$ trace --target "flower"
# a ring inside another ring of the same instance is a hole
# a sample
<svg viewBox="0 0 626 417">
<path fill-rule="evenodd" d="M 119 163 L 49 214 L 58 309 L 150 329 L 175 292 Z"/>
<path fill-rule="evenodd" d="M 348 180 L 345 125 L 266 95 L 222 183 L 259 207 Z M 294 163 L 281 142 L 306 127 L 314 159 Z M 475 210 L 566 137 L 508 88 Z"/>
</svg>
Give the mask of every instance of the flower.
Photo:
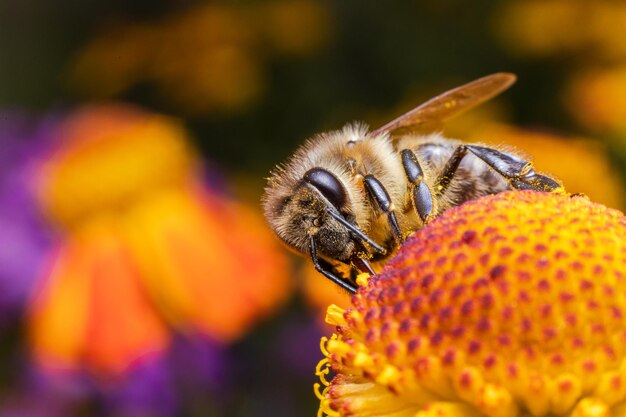
<svg viewBox="0 0 626 417">
<path fill-rule="evenodd" d="M 125 416 L 182 416 L 191 409 L 209 409 L 217 412 L 226 398 L 230 395 L 233 388 L 231 374 L 233 366 L 229 353 L 224 347 L 201 335 L 187 335 L 183 337 L 174 337 L 169 349 L 160 355 L 143 359 L 134 363 L 126 373 L 124 380 L 107 386 L 99 393 L 105 399 L 104 404 L 108 415 Z"/>
<path fill-rule="evenodd" d="M 619 133 L 623 135 L 626 130 L 626 65 L 622 65 L 609 68 L 581 71 L 572 77 L 565 94 L 564 101 L 571 115 L 584 127 L 593 131 L 604 133 Z"/>
<path fill-rule="evenodd" d="M 600 1 L 591 3 L 583 1 L 559 0 L 532 0 L 530 1 L 516 1 L 504 3 L 495 13 L 494 28 L 498 37 L 510 51 L 522 55 L 533 56 L 562 55 L 569 54 L 575 57 L 595 61 L 616 61 L 626 59 L 626 43 L 621 35 L 620 28 L 626 17 L 626 7 L 622 2 Z"/>
<path fill-rule="evenodd" d="M 259 29 L 267 38 L 268 45 L 277 52 L 292 55 L 305 55 L 315 51 L 326 44 L 330 36 L 332 20 L 328 9 L 320 2 L 315 2 L 308 0 L 291 0 L 287 1 L 270 2 L 263 4 L 257 13 L 261 14 L 258 23 Z"/>
<path fill-rule="evenodd" d="M 147 355 L 132 363 L 121 378 L 103 381 L 94 379 L 92 375 L 82 371 L 52 374 L 36 366 L 20 353 L 8 358 L 16 372 L 11 372 L 10 379 L 3 388 L 3 401 L 0 407 L 0 417 L 17 416 L 64 416 L 93 415 L 96 411 L 104 415 L 131 417 L 147 416 L 164 417 L 186 415 L 194 410 L 211 410 L 219 414 L 232 398 L 234 386 L 232 353 L 228 349 L 201 335 L 173 336 L 173 341 L 167 350 L 157 355 Z"/>
<path fill-rule="evenodd" d="M 263 224 L 260 215 L 252 209 L 204 186 L 200 158 L 190 149 L 184 128 L 174 120 L 122 105 L 94 105 L 71 114 L 53 133 L 58 139 L 57 146 L 42 159 L 36 182 L 38 202 L 47 218 L 61 236 L 29 302 L 29 322 L 31 341 L 36 358 L 48 368 L 63 369 L 85 368 L 100 376 L 122 375 L 133 362 L 145 356 L 161 354 L 171 343 L 171 327 L 183 332 L 203 334 L 224 345 L 238 339 L 255 323 L 271 313 L 288 296 L 289 284 L 286 259 Z"/>
<path fill-rule="evenodd" d="M 152 22 L 132 25 L 120 25 L 101 33 L 87 43 L 70 65 L 68 79 L 75 89 L 90 96 L 105 97 L 119 96 L 139 83 L 152 83 L 169 104 L 174 103 L 179 110 L 194 115 L 211 113 L 230 114 L 242 111 L 259 102 L 265 93 L 268 80 L 267 62 L 275 55 L 305 56 L 314 53 L 326 42 L 330 32 L 330 14 L 323 4 L 309 0 L 282 0 L 269 3 L 252 3 L 244 5 L 220 4 L 202 4 Z"/>
<path fill-rule="evenodd" d="M 330 366 L 336 375 L 322 393 L 320 411 L 332 415 L 464 416 L 570 415 L 575 416 L 623 415 L 626 396 L 625 368 L 626 364 L 626 296 L 623 290 L 626 271 L 626 216 L 582 197 L 532 192 L 504 192 L 475 200 L 451 209 L 412 236 L 380 274 L 373 277 L 352 297 L 352 307 L 345 310 L 330 306 L 327 320 L 337 326 L 336 334 L 321 343 L 325 356 L 317 370 L 324 382 Z"/>
<path fill-rule="evenodd" d="M 34 353 L 39 362 L 51 369 L 71 369 L 82 365 L 100 374 L 121 374 L 133 360 L 148 354 L 154 354 L 166 348 L 169 342 L 169 333 L 162 319 L 154 309 L 141 283 L 139 272 L 113 219 L 94 219 L 86 225 L 65 238 L 50 263 L 49 270 L 41 276 L 29 307 L 29 322 Z"/>
<path fill-rule="evenodd" d="M 34 155 L 45 146 L 44 133 L 50 122 L 45 120 L 39 127 L 28 117 L 16 111 L 5 111 L 0 118 L 0 228 L 0 312 L 0 321 L 2 325 L 21 314 L 38 271 L 42 268 L 46 251 L 49 250 L 52 237 L 45 229 L 35 205 L 30 185 L 32 178 L 31 166 L 35 159 Z"/>
</svg>

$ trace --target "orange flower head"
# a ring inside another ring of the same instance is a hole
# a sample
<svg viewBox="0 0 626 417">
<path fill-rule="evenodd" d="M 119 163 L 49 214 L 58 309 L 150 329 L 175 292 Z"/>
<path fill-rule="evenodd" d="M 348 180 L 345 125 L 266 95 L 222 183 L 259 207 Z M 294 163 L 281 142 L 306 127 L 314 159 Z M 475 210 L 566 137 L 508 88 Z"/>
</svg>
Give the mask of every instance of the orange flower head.
<svg viewBox="0 0 626 417">
<path fill-rule="evenodd" d="M 71 226 L 103 210 L 124 210 L 130 204 L 146 195 L 146 190 L 178 187 L 192 176 L 197 165 L 196 157 L 187 144 L 188 137 L 182 125 L 170 118 L 145 112 L 129 105 L 111 104 L 107 105 L 91 105 L 79 110 L 62 123 L 57 134 L 61 140 L 59 144 L 43 164 L 38 175 L 38 196 L 44 213 L 53 221 L 63 227 Z"/>
<path fill-rule="evenodd" d="M 574 75 L 570 81 L 564 97 L 564 102 L 570 113 L 583 127 L 597 132 L 612 133 L 626 133 L 626 66 L 622 65 L 617 67 L 582 71 Z"/>
<path fill-rule="evenodd" d="M 493 22 L 496 36 L 510 52 L 523 56 L 537 57 L 544 56 L 556 56 L 575 53 L 577 57 L 587 62 L 618 62 L 626 57 L 626 43 L 620 30 L 626 17 L 626 5 L 622 2 L 606 1 L 588 2 L 565 0 L 528 0 L 503 3 L 496 11 Z"/>
<path fill-rule="evenodd" d="M 198 158 L 189 145 L 184 128 L 174 120 L 125 105 L 94 105 L 70 115 L 56 132 L 61 139 L 37 173 L 38 195 L 42 211 L 57 225 L 60 238 L 56 252 L 50 257 L 48 270 L 43 271 L 28 307 L 29 335 L 37 361 L 52 369 L 86 368 L 100 375 L 115 375 L 123 373 L 133 361 L 145 355 L 161 352 L 169 347 L 172 327 L 184 332 L 205 334 L 215 341 L 229 343 L 241 337 L 256 323 L 273 312 L 287 297 L 290 288 L 287 259 L 275 244 L 258 211 L 204 187 Z"/>
<path fill-rule="evenodd" d="M 626 295 L 624 288 L 626 269 L 626 219 L 622 213 L 579 197 L 531 192 L 508 192 L 479 199 L 451 209 L 408 239 L 397 255 L 352 298 L 352 307 L 344 310 L 331 305 L 326 320 L 337 326 L 337 333 L 321 344 L 326 357 L 317 369 L 323 383 L 330 367 L 337 374 L 321 394 L 320 415 L 469 416 L 511 417 L 516 416 L 596 416 L 621 415 L 626 409 Z"/>
</svg>

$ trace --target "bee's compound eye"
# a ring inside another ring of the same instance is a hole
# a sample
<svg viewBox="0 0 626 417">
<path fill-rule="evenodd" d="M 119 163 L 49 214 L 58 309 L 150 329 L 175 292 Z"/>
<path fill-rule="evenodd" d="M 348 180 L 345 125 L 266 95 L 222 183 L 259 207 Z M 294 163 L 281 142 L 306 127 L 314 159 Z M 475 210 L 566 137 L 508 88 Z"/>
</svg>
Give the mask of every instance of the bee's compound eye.
<svg viewBox="0 0 626 417">
<path fill-rule="evenodd" d="M 346 202 L 346 193 L 342 184 L 335 175 L 322 168 L 311 168 L 304 176 L 304 180 L 313 186 L 318 190 L 339 210 Z"/>
</svg>

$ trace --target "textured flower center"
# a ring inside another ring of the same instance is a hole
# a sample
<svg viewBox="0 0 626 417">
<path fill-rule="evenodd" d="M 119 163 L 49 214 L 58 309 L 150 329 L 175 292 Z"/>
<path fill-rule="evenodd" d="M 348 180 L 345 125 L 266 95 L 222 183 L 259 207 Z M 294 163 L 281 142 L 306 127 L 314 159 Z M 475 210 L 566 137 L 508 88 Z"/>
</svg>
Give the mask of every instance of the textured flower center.
<svg viewBox="0 0 626 417">
<path fill-rule="evenodd" d="M 337 411 L 344 415 L 386 415 L 395 412 L 405 415 L 427 412 L 460 415 L 514 416 L 519 415 L 606 415 L 611 408 L 618 410 L 626 397 L 626 285 L 626 220 L 622 214 L 581 197 L 525 192 L 511 192 L 477 200 L 450 210 L 408 240 L 395 258 L 352 299 L 353 307 L 347 310 L 329 309 L 328 320 L 338 325 L 338 333 L 324 345 L 331 367 L 338 373 L 322 399 L 322 410 Z"/>
</svg>

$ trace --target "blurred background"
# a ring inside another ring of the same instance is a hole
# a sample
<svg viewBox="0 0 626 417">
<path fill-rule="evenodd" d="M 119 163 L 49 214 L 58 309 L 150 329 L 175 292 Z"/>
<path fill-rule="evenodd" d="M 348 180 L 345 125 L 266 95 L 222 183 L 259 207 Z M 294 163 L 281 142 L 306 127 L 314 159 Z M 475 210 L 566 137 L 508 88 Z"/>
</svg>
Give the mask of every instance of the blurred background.
<svg viewBox="0 0 626 417">
<path fill-rule="evenodd" d="M 0 0 L 0 416 L 314 416 L 318 403 L 313 391 L 320 336 L 333 330 L 322 323 L 326 304 L 347 305 L 348 297 L 313 272 L 308 264 L 286 253 L 269 232 L 260 213 L 259 199 L 268 173 L 307 137 L 357 119 L 376 127 L 436 94 L 489 73 L 507 71 L 518 74 L 519 82 L 502 96 L 446 126 L 452 137 L 512 147 L 533 158 L 538 169 L 559 176 L 570 192 L 582 192 L 601 203 L 624 210 L 626 152 L 626 4 L 616 1 L 536 0 L 435 0 L 379 2 L 307 0 L 235 1 L 166 0 L 148 1 Z"/>
</svg>

